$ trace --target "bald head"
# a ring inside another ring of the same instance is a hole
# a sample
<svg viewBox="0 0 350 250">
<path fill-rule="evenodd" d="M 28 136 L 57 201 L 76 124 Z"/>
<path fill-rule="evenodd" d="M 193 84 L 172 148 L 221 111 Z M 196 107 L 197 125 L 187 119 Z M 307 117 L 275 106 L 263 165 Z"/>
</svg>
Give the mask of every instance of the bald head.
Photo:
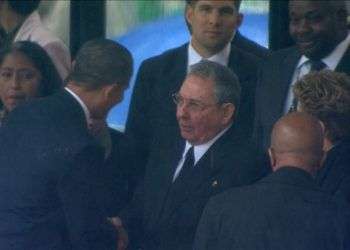
<svg viewBox="0 0 350 250">
<path fill-rule="evenodd" d="M 299 112 L 295 112 L 287 115 L 278 120 L 274 126 L 271 137 L 271 146 L 269 151 L 273 170 L 276 170 L 281 167 L 286 166 L 291 166 L 301 168 L 312 174 L 318 169 L 323 155 L 322 146 L 323 148 L 323 130 L 319 120 L 307 114 Z"/>
</svg>

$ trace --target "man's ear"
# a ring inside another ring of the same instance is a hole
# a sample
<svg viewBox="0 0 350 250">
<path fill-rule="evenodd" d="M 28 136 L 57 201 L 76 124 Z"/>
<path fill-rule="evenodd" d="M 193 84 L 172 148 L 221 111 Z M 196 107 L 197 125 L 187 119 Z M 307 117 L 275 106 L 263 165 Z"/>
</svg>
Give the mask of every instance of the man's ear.
<svg viewBox="0 0 350 250">
<path fill-rule="evenodd" d="M 236 109 L 234 105 L 235 104 L 229 103 L 223 103 L 221 109 L 222 107 L 223 117 L 223 123 L 226 124 L 230 123 L 234 115 Z"/>
<path fill-rule="evenodd" d="M 272 170 L 275 171 L 276 169 L 276 158 L 274 150 L 271 146 L 268 150 L 269 157 Z"/>
<path fill-rule="evenodd" d="M 191 26 L 192 26 L 192 22 L 194 11 L 194 6 L 193 6 L 190 4 L 186 4 L 185 11 L 185 16 L 187 23 Z"/>
<path fill-rule="evenodd" d="M 120 84 L 109 84 L 104 87 L 104 96 L 106 100 L 108 100 L 109 103 L 113 104 L 113 105 L 122 101 L 123 97 L 123 91 L 124 89 L 122 85 Z"/>
<path fill-rule="evenodd" d="M 244 15 L 242 13 L 238 13 L 237 18 L 237 28 L 236 26 L 237 30 L 241 25 L 243 23 Z"/>
</svg>

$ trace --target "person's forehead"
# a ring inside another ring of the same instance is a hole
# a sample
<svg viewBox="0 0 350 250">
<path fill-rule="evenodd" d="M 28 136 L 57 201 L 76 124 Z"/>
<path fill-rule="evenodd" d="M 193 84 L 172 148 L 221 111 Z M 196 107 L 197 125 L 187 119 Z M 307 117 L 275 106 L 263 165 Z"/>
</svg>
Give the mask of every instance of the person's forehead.
<svg viewBox="0 0 350 250">
<path fill-rule="evenodd" d="M 235 8 L 235 1 L 233 0 L 197 0 L 199 1 L 194 1 L 195 6 L 203 6 L 205 5 L 213 7 L 219 7 L 217 8 L 224 7 L 230 7 Z"/>
<path fill-rule="evenodd" d="M 28 56 L 23 53 L 19 51 L 12 51 L 5 56 L 1 66 L 4 66 L 5 64 L 9 64 L 9 63 L 17 65 L 15 66 L 20 66 L 25 65 L 28 67 L 34 67 L 34 65 L 32 61 Z"/>
<path fill-rule="evenodd" d="M 214 82 L 212 79 L 205 77 L 194 75 L 188 75 L 185 80 L 179 92 L 187 98 L 196 99 L 207 98 L 208 96 L 212 96 L 212 95 L 214 91 Z"/>
<path fill-rule="evenodd" d="M 324 12 L 327 10 L 327 6 L 326 2 L 319 1 L 303 0 L 291 0 L 289 4 L 289 13 L 291 14 L 296 13 L 300 13 L 319 12 Z"/>
</svg>

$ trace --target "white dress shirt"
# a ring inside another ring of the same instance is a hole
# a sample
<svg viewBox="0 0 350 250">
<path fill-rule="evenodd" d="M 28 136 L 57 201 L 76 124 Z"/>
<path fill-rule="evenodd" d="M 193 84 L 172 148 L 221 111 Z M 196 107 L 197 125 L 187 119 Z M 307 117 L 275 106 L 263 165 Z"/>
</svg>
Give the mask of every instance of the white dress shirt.
<svg viewBox="0 0 350 250">
<path fill-rule="evenodd" d="M 292 82 L 290 85 L 287 97 L 284 108 L 284 113 L 288 113 L 289 110 L 292 104 L 294 96 L 293 93 L 293 87 L 296 81 L 303 77 L 305 75 L 310 72 L 311 68 L 311 64 L 309 58 L 307 58 L 304 54 L 299 60 L 293 75 Z M 350 33 L 348 33 L 347 37 L 335 47 L 335 49 L 326 57 L 320 60 L 327 66 L 325 68 L 334 71 L 343 56 L 347 50 L 350 44 Z"/>
<path fill-rule="evenodd" d="M 212 139 L 205 143 L 200 145 L 191 145 L 187 140 L 186 143 L 185 148 L 181 158 L 178 164 L 173 177 L 173 182 L 178 177 L 185 161 L 186 154 L 189 149 L 193 146 L 194 148 L 194 167 L 196 167 L 196 164 L 208 150 L 231 126 L 230 124 L 228 127 L 224 129 L 219 133 Z"/>
<path fill-rule="evenodd" d="M 190 66 L 199 62 L 203 59 L 218 63 L 224 66 L 226 66 L 228 65 L 229 57 L 231 50 L 231 42 L 229 42 L 221 51 L 208 58 L 204 58 L 193 48 L 192 43 L 189 44 L 188 49 L 188 60 L 187 71 L 189 71 Z"/>
</svg>

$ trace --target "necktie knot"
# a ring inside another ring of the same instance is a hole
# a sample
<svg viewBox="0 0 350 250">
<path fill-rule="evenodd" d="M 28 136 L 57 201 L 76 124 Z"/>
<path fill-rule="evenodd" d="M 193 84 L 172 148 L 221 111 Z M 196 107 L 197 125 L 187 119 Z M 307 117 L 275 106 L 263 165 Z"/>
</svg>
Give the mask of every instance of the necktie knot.
<svg viewBox="0 0 350 250">
<path fill-rule="evenodd" d="M 194 148 L 192 145 L 187 151 L 184 158 L 184 162 L 181 169 L 178 177 L 174 177 L 177 178 L 174 180 L 183 179 L 191 175 L 195 161 L 194 156 Z"/>
<path fill-rule="evenodd" d="M 326 69 L 326 64 L 321 60 L 309 60 L 310 62 L 311 67 L 310 71 L 314 72 L 315 71 L 320 71 L 324 69 L 325 67 Z"/>
<path fill-rule="evenodd" d="M 190 168 L 194 166 L 194 148 L 195 147 L 191 146 L 186 153 L 183 168 L 185 167 L 189 167 Z"/>
</svg>

